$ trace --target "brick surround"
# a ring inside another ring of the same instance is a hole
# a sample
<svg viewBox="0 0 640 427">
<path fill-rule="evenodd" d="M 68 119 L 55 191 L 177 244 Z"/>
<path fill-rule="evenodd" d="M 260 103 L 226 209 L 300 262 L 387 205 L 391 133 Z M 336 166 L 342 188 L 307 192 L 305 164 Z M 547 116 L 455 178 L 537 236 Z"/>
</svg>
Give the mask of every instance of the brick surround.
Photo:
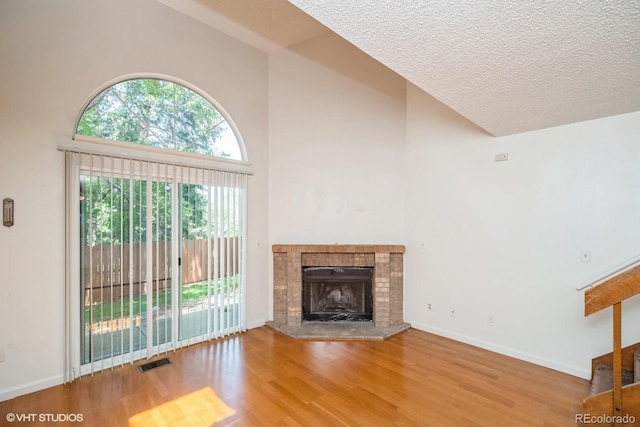
<svg viewBox="0 0 640 427">
<path fill-rule="evenodd" d="M 274 262 L 274 325 L 293 327 L 302 325 L 302 267 L 374 267 L 373 302 L 373 323 L 376 328 L 403 324 L 403 262 L 404 246 L 398 245 L 274 245 L 272 249 Z"/>
</svg>

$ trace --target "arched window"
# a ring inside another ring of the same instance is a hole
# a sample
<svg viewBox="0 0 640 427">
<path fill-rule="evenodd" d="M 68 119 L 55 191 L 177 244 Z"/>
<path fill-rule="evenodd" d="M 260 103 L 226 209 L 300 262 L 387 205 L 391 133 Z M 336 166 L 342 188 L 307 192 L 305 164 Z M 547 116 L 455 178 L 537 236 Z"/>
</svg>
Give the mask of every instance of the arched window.
<svg viewBox="0 0 640 427">
<path fill-rule="evenodd" d="M 175 82 L 156 78 L 135 78 L 122 81 L 104 89 L 90 101 L 82 113 L 77 125 L 76 134 L 104 139 L 145 145 L 165 149 L 244 161 L 242 150 L 234 131 L 225 117 L 213 103 L 191 89 Z"/>
</svg>

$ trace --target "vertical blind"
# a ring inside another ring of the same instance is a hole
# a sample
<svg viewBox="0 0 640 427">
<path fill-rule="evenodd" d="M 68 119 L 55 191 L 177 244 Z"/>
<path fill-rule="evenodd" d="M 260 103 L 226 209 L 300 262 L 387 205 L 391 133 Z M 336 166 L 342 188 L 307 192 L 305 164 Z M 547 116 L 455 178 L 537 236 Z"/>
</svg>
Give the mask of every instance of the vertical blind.
<svg viewBox="0 0 640 427">
<path fill-rule="evenodd" d="M 79 376 L 170 351 L 188 345 L 245 330 L 245 251 L 247 174 L 113 156 L 66 151 L 66 158 L 66 368 L 65 380 L 70 381 Z"/>
</svg>

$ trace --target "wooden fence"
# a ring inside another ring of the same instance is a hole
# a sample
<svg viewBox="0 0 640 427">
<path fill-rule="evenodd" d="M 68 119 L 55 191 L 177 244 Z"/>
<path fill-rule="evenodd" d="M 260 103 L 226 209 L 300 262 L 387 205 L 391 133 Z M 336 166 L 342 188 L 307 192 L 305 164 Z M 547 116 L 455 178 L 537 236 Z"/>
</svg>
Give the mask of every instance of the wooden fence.
<svg viewBox="0 0 640 427">
<path fill-rule="evenodd" d="M 120 245 L 99 245 L 85 248 L 84 261 L 85 304 L 99 303 L 104 299 L 113 299 L 129 295 L 132 289 L 135 294 L 146 293 L 147 276 L 147 259 L 146 242 Z M 182 240 L 182 275 L 184 284 L 206 281 L 208 277 L 208 265 L 207 260 L 209 251 L 208 240 Z M 237 274 L 239 270 L 238 238 L 224 238 L 211 241 L 211 277 L 216 272 L 219 278 Z M 172 278 L 171 263 L 171 242 L 154 242 L 152 248 L 152 279 L 155 290 L 170 287 Z"/>
</svg>

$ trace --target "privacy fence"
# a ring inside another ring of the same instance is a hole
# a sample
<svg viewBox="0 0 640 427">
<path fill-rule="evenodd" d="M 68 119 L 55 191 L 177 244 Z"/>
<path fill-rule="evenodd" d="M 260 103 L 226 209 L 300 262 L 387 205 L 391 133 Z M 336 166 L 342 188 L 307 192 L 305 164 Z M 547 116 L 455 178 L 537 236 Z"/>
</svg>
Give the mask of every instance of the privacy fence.
<svg viewBox="0 0 640 427">
<path fill-rule="evenodd" d="M 98 304 L 103 300 L 110 300 L 124 296 L 147 293 L 147 253 L 146 242 L 120 245 L 98 245 L 85 248 L 84 255 L 83 275 L 84 281 L 84 295 L 86 304 Z M 182 284 L 189 284 L 207 281 L 209 277 L 214 278 L 222 278 L 239 273 L 239 243 L 237 238 L 231 238 L 187 240 L 182 241 L 181 255 Z M 169 287 L 174 276 L 171 266 L 171 242 L 164 241 L 152 243 L 151 277 L 154 291 Z"/>
</svg>

